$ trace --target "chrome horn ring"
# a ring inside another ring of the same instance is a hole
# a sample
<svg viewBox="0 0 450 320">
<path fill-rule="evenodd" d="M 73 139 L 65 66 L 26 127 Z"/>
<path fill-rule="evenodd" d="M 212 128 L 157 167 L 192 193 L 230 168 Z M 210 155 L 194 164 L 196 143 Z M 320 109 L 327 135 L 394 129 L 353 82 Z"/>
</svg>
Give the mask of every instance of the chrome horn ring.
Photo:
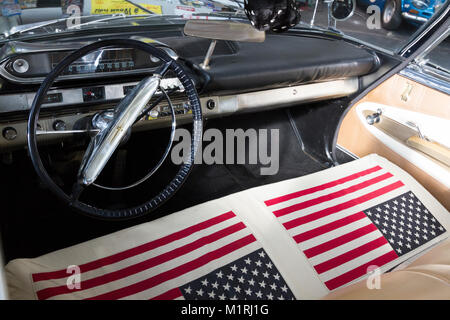
<svg viewBox="0 0 450 320">
<path fill-rule="evenodd" d="M 135 40 L 123 39 L 112 39 L 97 42 L 86 46 L 70 54 L 58 64 L 46 78 L 39 89 L 33 102 L 29 116 L 27 130 L 28 146 L 33 165 L 38 175 L 47 187 L 56 195 L 74 209 L 90 216 L 105 219 L 123 219 L 132 218 L 146 214 L 157 208 L 170 198 L 182 185 L 187 178 L 194 163 L 194 158 L 202 138 L 203 123 L 199 98 L 192 79 L 184 70 L 182 66 L 163 51 L 149 44 Z M 117 46 L 138 49 L 157 57 L 163 62 L 163 66 L 159 71 L 159 75 L 154 75 L 141 81 L 137 88 L 119 103 L 117 117 L 102 131 L 92 141 L 83 159 L 78 176 L 78 181 L 74 184 L 71 195 L 65 192 L 52 180 L 42 162 L 37 145 L 36 136 L 38 116 L 43 102 L 47 92 L 55 80 L 65 68 L 78 59 L 93 51 L 105 48 Z M 165 75 L 168 70 L 174 73 L 180 81 L 184 88 L 192 111 L 193 121 L 193 134 L 191 140 L 191 151 L 175 176 L 163 190 L 140 205 L 121 209 L 115 209 L 99 208 L 79 200 L 81 192 L 94 182 L 117 147 L 126 131 L 130 128 L 145 110 L 145 99 L 150 98 L 159 86 L 159 79 Z"/>
</svg>

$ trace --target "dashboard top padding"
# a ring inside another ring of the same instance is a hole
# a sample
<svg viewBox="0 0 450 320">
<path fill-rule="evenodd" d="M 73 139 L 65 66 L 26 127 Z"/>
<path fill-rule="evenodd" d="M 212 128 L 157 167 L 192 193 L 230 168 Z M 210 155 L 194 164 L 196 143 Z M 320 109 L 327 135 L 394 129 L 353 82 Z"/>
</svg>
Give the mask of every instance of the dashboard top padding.
<svg viewBox="0 0 450 320">
<path fill-rule="evenodd" d="M 275 88 L 298 84 L 331 80 L 357 76 L 362 76 L 377 70 L 380 61 L 374 53 L 341 40 L 336 40 L 299 36 L 280 35 L 268 34 L 264 43 L 235 43 L 238 52 L 229 54 L 214 54 L 211 61 L 209 70 L 212 80 L 206 91 L 215 93 L 251 91 L 255 89 Z M 177 45 L 177 41 L 171 41 L 166 38 L 164 41 L 174 48 L 182 56 L 186 44 L 184 40 L 182 45 Z M 200 64 L 204 56 L 192 57 L 193 62 Z M 200 38 L 192 38 L 191 42 L 200 41 Z"/>
</svg>

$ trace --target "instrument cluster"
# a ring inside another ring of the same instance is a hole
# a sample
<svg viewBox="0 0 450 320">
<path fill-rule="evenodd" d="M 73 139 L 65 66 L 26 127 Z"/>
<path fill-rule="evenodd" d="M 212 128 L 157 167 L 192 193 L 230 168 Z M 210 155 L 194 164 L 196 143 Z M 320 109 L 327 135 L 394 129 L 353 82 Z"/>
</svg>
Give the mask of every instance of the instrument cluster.
<svg viewBox="0 0 450 320">
<path fill-rule="evenodd" d="M 91 77 L 97 77 L 146 72 L 154 70 L 162 63 L 158 58 L 149 55 L 142 51 L 128 48 L 108 48 L 93 52 L 81 58 L 73 63 L 63 71 L 59 79 L 69 79 Z M 33 82 L 43 78 L 72 51 L 51 51 L 49 52 L 41 52 L 25 53 L 14 56 L 2 64 L 3 71 L 7 71 L 3 75 L 10 80 L 16 82 Z"/>
</svg>

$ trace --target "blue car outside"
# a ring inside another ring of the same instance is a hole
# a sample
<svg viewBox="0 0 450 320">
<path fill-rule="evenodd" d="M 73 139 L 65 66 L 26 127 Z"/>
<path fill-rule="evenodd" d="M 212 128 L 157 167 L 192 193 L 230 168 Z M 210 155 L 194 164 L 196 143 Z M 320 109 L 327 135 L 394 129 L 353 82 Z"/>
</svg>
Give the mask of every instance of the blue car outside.
<svg viewBox="0 0 450 320">
<path fill-rule="evenodd" d="M 444 4 L 445 0 L 357 0 L 359 4 L 364 6 L 377 5 L 381 11 L 381 18 L 382 26 L 386 29 L 393 30 L 398 28 L 403 20 L 405 20 L 417 26 L 428 21 L 439 8 Z"/>
</svg>

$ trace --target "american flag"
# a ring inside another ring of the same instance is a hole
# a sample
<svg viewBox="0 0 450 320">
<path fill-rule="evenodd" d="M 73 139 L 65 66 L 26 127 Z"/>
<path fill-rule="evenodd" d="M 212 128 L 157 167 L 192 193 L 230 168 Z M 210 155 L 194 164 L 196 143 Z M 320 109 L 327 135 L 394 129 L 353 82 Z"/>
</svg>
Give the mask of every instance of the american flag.
<svg viewBox="0 0 450 320">
<path fill-rule="evenodd" d="M 295 299 L 291 291 L 273 263 L 264 250 L 260 249 L 225 266 L 217 269 L 207 275 L 200 278 L 185 285 L 181 288 L 181 292 L 186 299 L 193 300 L 291 300 Z"/>
<path fill-rule="evenodd" d="M 444 228 L 413 193 L 399 179 L 378 165 L 342 178 L 265 201 L 266 204 L 295 241 L 315 270 L 321 280 L 329 290 L 333 290 L 364 276 L 371 265 L 380 267 L 421 246 L 445 232 Z"/>
<path fill-rule="evenodd" d="M 248 228 L 233 212 L 229 211 L 212 217 L 157 239 L 136 246 L 109 256 L 79 264 L 81 275 L 80 289 L 67 287 L 68 274 L 66 269 L 31 274 L 37 299 L 193 299 L 203 299 L 207 298 L 226 299 L 290 299 L 294 296 L 271 260 Z"/>
</svg>

